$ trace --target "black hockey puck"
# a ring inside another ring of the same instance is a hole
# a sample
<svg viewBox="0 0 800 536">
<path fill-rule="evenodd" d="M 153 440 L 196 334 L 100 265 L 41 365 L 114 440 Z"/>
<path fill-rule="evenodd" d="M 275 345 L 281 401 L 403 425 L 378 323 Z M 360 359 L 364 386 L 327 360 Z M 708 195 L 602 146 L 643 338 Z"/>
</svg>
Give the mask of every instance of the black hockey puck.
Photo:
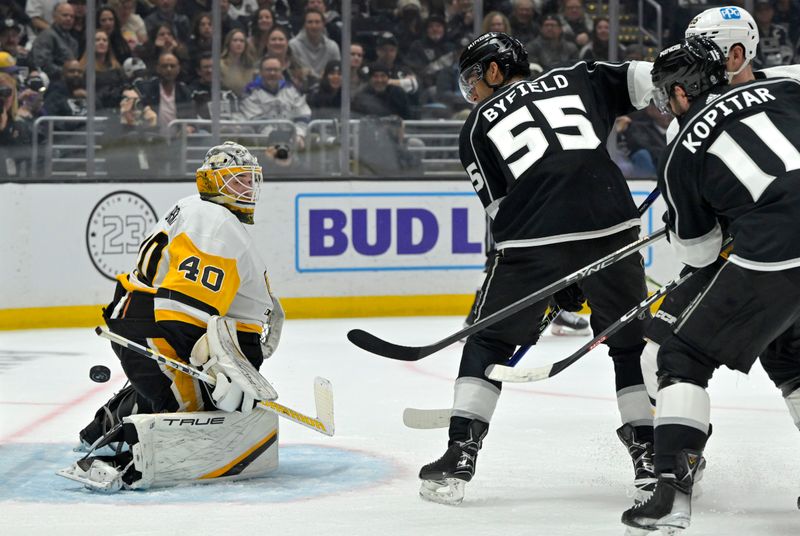
<svg viewBox="0 0 800 536">
<path fill-rule="evenodd" d="M 111 374 L 110 370 L 108 367 L 101 365 L 95 365 L 90 368 L 89 375 L 90 379 L 94 382 L 99 383 L 103 383 L 109 381 Z"/>
</svg>

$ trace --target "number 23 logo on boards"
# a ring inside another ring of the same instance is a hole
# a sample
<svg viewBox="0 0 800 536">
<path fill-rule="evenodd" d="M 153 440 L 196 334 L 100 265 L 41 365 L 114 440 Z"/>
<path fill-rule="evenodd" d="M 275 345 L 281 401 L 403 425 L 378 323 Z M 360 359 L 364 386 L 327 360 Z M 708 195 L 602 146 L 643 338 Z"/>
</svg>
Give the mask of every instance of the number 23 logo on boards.
<svg viewBox="0 0 800 536">
<path fill-rule="evenodd" d="M 135 264 L 139 246 L 158 219 L 155 211 L 146 199 L 133 191 L 115 191 L 105 196 L 96 204 L 89 217 L 86 230 L 86 241 L 88 253 L 95 268 L 105 277 L 112 280 L 118 275 L 132 269 Z"/>
</svg>

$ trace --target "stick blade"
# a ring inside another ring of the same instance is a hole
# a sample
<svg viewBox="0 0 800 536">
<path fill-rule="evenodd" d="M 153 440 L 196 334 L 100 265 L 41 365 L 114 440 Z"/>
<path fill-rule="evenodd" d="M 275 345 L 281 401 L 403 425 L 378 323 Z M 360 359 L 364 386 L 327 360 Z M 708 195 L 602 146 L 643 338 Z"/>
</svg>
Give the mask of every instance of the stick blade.
<svg viewBox="0 0 800 536">
<path fill-rule="evenodd" d="M 324 435 L 333 436 L 335 431 L 334 420 L 334 409 L 332 385 L 330 381 L 321 377 L 316 377 L 314 381 L 314 391 L 315 405 L 317 413 L 317 418 L 325 427 Z"/>
<path fill-rule="evenodd" d="M 520 383 L 540 381 L 549 378 L 551 375 L 552 365 L 548 365 L 544 367 L 521 369 L 511 367 L 503 365 L 489 365 L 485 372 L 487 377 L 492 380 L 510 383 Z"/>
<path fill-rule="evenodd" d="M 407 427 L 415 429 L 429 429 L 444 428 L 449 427 L 451 411 L 450 409 L 426 409 L 406 408 L 403 413 L 403 422 Z"/>
<path fill-rule="evenodd" d="M 415 361 L 423 358 L 428 354 L 423 352 L 424 348 L 404 346 L 395 344 L 381 339 L 365 331 L 358 329 L 353 329 L 348 332 L 347 336 L 348 340 L 356 346 L 366 351 L 374 354 L 392 359 L 404 361 Z"/>
</svg>

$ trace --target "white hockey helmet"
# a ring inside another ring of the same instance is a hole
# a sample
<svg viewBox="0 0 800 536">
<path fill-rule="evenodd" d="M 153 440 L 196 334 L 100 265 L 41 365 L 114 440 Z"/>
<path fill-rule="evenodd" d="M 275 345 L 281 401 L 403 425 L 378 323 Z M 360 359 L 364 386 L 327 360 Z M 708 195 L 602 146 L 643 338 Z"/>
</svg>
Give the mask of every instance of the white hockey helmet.
<svg viewBox="0 0 800 536">
<path fill-rule="evenodd" d="M 708 9 L 697 15 L 690 23 L 685 32 L 685 37 L 700 36 L 711 38 L 719 47 L 727 59 L 731 47 L 736 44 L 740 44 L 744 49 L 745 61 L 740 69 L 734 73 L 728 72 L 729 79 L 742 71 L 756 55 L 756 51 L 759 40 L 758 28 L 751 14 L 743 8 L 732 6 L 725 6 Z"/>
<path fill-rule="evenodd" d="M 196 182 L 199 193 L 203 199 L 223 205 L 236 215 L 238 219 L 244 223 L 253 224 L 255 205 L 258 198 L 263 178 L 262 169 L 257 160 L 248 149 L 238 143 L 227 141 L 222 144 L 209 149 L 205 156 L 202 164 L 196 173 Z"/>
</svg>

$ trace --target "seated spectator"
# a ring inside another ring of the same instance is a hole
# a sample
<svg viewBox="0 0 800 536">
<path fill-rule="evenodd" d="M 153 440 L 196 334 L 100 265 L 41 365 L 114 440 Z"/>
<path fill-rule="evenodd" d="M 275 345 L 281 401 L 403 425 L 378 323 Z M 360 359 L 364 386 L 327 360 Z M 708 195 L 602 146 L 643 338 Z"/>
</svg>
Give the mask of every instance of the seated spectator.
<svg viewBox="0 0 800 536">
<path fill-rule="evenodd" d="M 666 131 L 672 119 L 671 115 L 661 113 L 652 103 L 643 110 L 629 115 L 629 121 L 622 121 L 616 128 L 618 132 L 618 142 L 626 148 L 631 167 L 626 176 L 637 178 L 652 178 L 656 177 L 658 167 L 666 148 Z"/>
<path fill-rule="evenodd" d="M 324 16 L 318 9 L 308 8 L 304 15 L 304 25 L 302 30 L 288 42 L 293 58 L 301 65 L 309 69 L 316 78 L 320 78 L 328 62 L 333 60 L 340 61 L 341 55 L 338 44 L 329 38 L 325 36 Z"/>
<path fill-rule="evenodd" d="M 302 10 L 298 11 L 300 16 L 294 18 L 292 25 L 293 28 L 302 28 L 304 24 L 304 14 L 307 9 L 317 9 L 322 15 L 325 34 L 329 38 L 338 44 L 341 44 L 341 30 L 342 22 L 340 14 L 335 10 L 329 9 L 330 3 L 323 0 L 304 0 Z"/>
<path fill-rule="evenodd" d="M 536 9 L 536 5 L 533 0 L 512 0 L 512 12 L 509 18 L 511 34 L 523 43 L 530 42 L 538 36 L 540 31 Z"/>
<path fill-rule="evenodd" d="M 421 39 L 414 42 L 405 58 L 405 62 L 418 74 L 421 85 L 425 88 L 434 86 L 436 74 L 439 70 L 449 67 L 458 58 L 454 58 L 452 52 L 456 45 L 445 39 L 445 21 L 441 15 L 433 14 L 428 17 L 425 26 L 425 36 Z"/>
<path fill-rule="evenodd" d="M 97 113 L 104 116 L 104 109 L 117 107 L 120 101 L 122 89 L 124 85 L 124 74 L 120 64 L 111 50 L 107 34 L 102 30 L 96 30 L 95 35 L 95 87 L 96 99 L 100 106 Z M 79 62 L 80 66 L 85 71 L 89 59 L 84 53 Z"/>
<path fill-rule="evenodd" d="M 31 52 L 31 59 L 33 64 L 41 67 L 51 79 L 57 79 L 60 75 L 66 61 L 77 59 L 79 52 L 78 43 L 70 33 L 74 23 L 74 7 L 68 3 L 63 2 L 56 5 L 53 12 L 53 24 L 38 35 L 35 40 Z"/>
<path fill-rule="evenodd" d="M 83 54 L 86 41 L 86 29 L 85 25 L 86 21 L 86 0 L 67 0 L 74 10 L 74 21 L 72 27 L 69 32 L 78 44 L 78 57 Z"/>
<path fill-rule="evenodd" d="M 123 90 L 119 106 L 115 113 L 110 115 L 107 121 L 103 145 L 100 154 L 105 158 L 107 170 L 110 175 L 118 177 L 146 177 L 159 175 L 163 169 L 159 163 L 164 154 L 165 141 L 158 133 L 158 116 L 153 109 L 142 104 L 141 97 L 135 89 L 128 87 Z"/>
<path fill-rule="evenodd" d="M 236 22 L 236 26 L 244 30 L 247 32 L 249 22 L 252 16 L 258 9 L 258 4 L 256 0 L 228 0 L 228 4 L 227 15 Z"/>
<path fill-rule="evenodd" d="M 98 10 L 96 17 L 96 28 L 105 32 L 108 38 L 111 51 L 119 63 L 122 63 L 133 54 L 127 42 L 124 38 L 121 31 L 119 22 L 115 11 L 109 7 L 103 7 Z"/>
<path fill-rule="evenodd" d="M 248 44 L 246 35 L 242 30 L 234 29 L 227 34 L 221 55 L 220 68 L 222 85 L 231 90 L 240 98 L 244 98 L 246 86 L 253 80 L 255 73 L 255 62 Z"/>
<path fill-rule="evenodd" d="M 393 28 L 392 33 L 397 37 L 399 49 L 399 54 L 402 56 L 408 53 L 412 43 L 420 39 L 424 36 L 424 21 L 421 14 L 421 6 L 419 0 L 399 0 L 397 6 L 396 17 L 398 21 Z"/>
<path fill-rule="evenodd" d="M 510 21 L 506 15 L 499 11 L 491 11 L 484 17 L 481 29 L 482 33 L 495 32 L 503 32 L 512 35 L 513 31 L 510 25 Z"/>
<path fill-rule="evenodd" d="M 37 35 L 47 29 L 52 25 L 54 17 L 53 16 L 54 9 L 58 3 L 64 0 L 27 0 L 25 7 L 25 13 L 30 19 L 31 26 Z"/>
<path fill-rule="evenodd" d="M 389 84 L 397 86 L 407 93 L 414 100 L 420 85 L 412 69 L 406 66 L 398 60 L 398 41 L 394 35 L 390 32 L 384 32 L 378 35 L 376 42 L 376 62 L 384 65 L 390 68 L 390 79 Z"/>
<path fill-rule="evenodd" d="M 542 18 L 541 35 L 526 45 L 529 55 L 529 60 L 540 65 L 546 71 L 554 67 L 561 66 L 575 61 L 578 57 L 578 49 L 574 43 L 563 39 L 560 19 L 555 15 L 547 15 Z"/>
<path fill-rule="evenodd" d="M 773 18 L 773 22 L 777 25 L 782 26 L 789 36 L 789 41 L 798 45 L 800 44 L 800 2 L 797 0 L 776 0 L 774 7 L 775 12 Z"/>
<path fill-rule="evenodd" d="M 213 34 L 212 27 L 212 18 L 210 13 L 206 12 L 198 12 L 193 19 L 191 40 L 188 44 L 189 57 L 193 64 L 196 64 L 198 57 L 206 52 L 210 52 L 212 47 L 212 38 Z"/>
<path fill-rule="evenodd" d="M 125 76 L 125 86 L 133 87 L 136 80 L 149 78 L 151 74 L 148 70 L 146 65 L 142 59 L 133 56 L 127 59 L 126 59 L 122 66 L 123 72 Z"/>
<path fill-rule="evenodd" d="M 255 58 L 262 58 L 267 52 L 267 46 L 269 34 L 275 23 L 273 12 L 268 8 L 259 8 L 253 15 L 250 21 L 250 31 L 249 44 Z"/>
<path fill-rule="evenodd" d="M 368 70 L 364 62 L 365 54 L 363 45 L 359 43 L 352 43 L 350 49 L 350 73 L 351 95 L 353 95 L 365 87 L 368 76 Z"/>
<path fill-rule="evenodd" d="M 583 0 L 564 0 L 563 9 L 559 17 L 561 22 L 563 33 L 563 38 L 574 43 L 579 47 L 582 47 L 589 43 L 590 38 L 593 27 L 593 23 L 592 18 L 583 10 Z"/>
<path fill-rule="evenodd" d="M 326 67 L 322 78 L 318 87 L 308 98 L 308 102 L 311 108 L 313 119 L 326 119 L 337 118 L 341 116 L 341 90 L 342 82 L 341 63 L 333 59 Z"/>
<path fill-rule="evenodd" d="M 17 83 L 14 77 L 6 73 L 0 73 L 0 177 L 8 178 L 29 176 L 30 170 L 29 156 L 31 140 L 31 128 L 30 123 L 18 117 Z"/>
<path fill-rule="evenodd" d="M 177 0 L 156 0 L 156 9 L 144 19 L 148 32 L 148 36 L 151 36 L 154 29 L 162 25 L 167 25 L 171 31 L 176 40 L 184 44 L 188 43 L 191 37 L 191 24 L 189 20 L 186 16 L 176 12 L 176 4 Z"/>
<path fill-rule="evenodd" d="M 609 20 L 603 16 L 594 20 L 594 29 L 592 32 L 592 39 L 580 50 L 579 59 L 590 61 L 608 61 L 609 57 L 609 43 L 610 29 Z M 618 44 L 618 58 L 624 58 L 627 50 L 623 45 Z"/>
<path fill-rule="evenodd" d="M 143 20 L 136 12 L 136 0 L 110 0 L 109 4 L 115 11 L 118 17 L 118 26 L 123 34 L 130 31 L 135 37 L 138 44 L 144 44 L 148 39 L 148 35 L 147 28 Z M 135 46 L 131 48 L 132 52 L 136 48 Z"/>
<path fill-rule="evenodd" d="M 473 39 L 474 33 L 474 11 L 473 0 L 447 0 L 446 5 L 446 31 L 447 39 L 452 42 L 458 42 L 464 40 L 469 42 Z"/>
<path fill-rule="evenodd" d="M 242 20 L 235 18 L 230 15 L 230 0 L 220 0 L 220 7 L 222 15 L 222 35 L 228 35 L 233 29 L 238 29 L 247 33 L 247 19 Z M 210 11 L 210 3 L 206 11 Z"/>
<path fill-rule="evenodd" d="M 53 116 L 85 117 L 87 113 L 87 92 L 85 88 L 85 78 L 84 71 L 78 60 L 67 60 L 64 64 L 60 78 L 49 85 L 44 95 L 44 115 Z M 85 128 L 85 124 L 77 122 L 64 122 L 56 125 L 57 130 L 73 130 Z M 95 106 L 98 110 L 101 106 L 96 102 Z"/>
<path fill-rule="evenodd" d="M 194 116 L 201 119 L 211 119 L 211 103 L 212 97 L 211 90 L 213 71 L 213 61 L 211 52 L 205 52 L 198 57 L 196 65 L 196 72 L 197 76 L 194 81 L 189 87 L 194 107 Z M 231 120 L 239 113 L 239 100 L 234 92 L 222 86 L 220 98 L 220 119 Z"/>
<path fill-rule="evenodd" d="M 304 94 L 318 83 L 319 78 L 313 75 L 310 69 L 299 62 L 294 57 L 289 46 L 290 35 L 288 30 L 281 26 L 274 26 L 269 33 L 267 41 L 267 55 L 278 58 L 283 66 L 283 75 L 286 80 L 291 82 L 300 92 Z M 257 80 L 252 84 L 256 86 L 261 82 Z"/>
<path fill-rule="evenodd" d="M 15 61 L 16 67 L 27 67 L 29 70 L 32 66 L 29 61 L 29 52 L 21 43 L 20 38 L 23 32 L 23 27 L 18 21 L 12 18 L 0 19 L 0 51 L 8 53 Z"/>
<path fill-rule="evenodd" d="M 296 130 L 296 136 L 294 140 L 294 149 L 303 150 L 305 146 L 305 140 L 311 115 L 311 111 L 304 95 L 299 92 L 291 83 L 286 81 L 283 74 L 283 67 L 279 59 L 268 55 L 260 61 L 260 82 L 241 103 L 240 108 L 242 117 L 246 120 L 267 120 L 284 119 L 294 122 Z M 261 132 L 269 134 L 272 128 L 268 126 Z"/>
<path fill-rule="evenodd" d="M 787 64 L 791 63 L 794 51 L 787 32 L 780 26 L 773 23 L 775 10 L 770 0 L 756 0 L 753 15 L 758 28 L 759 38 L 756 55 L 752 62 L 754 70 Z"/>
<path fill-rule="evenodd" d="M 35 120 L 44 114 L 43 102 L 49 81 L 45 73 L 36 69 L 31 69 L 28 74 L 23 85 L 19 89 L 18 104 L 19 106 L 17 116 L 19 119 L 25 121 L 31 129 Z"/>
<path fill-rule="evenodd" d="M 156 68 L 156 77 L 146 80 L 140 80 L 136 83 L 135 88 L 141 96 L 142 105 L 151 109 L 156 113 L 159 133 L 164 139 L 169 139 L 175 136 L 180 129 L 170 126 L 171 122 L 177 119 L 192 119 L 194 115 L 194 108 L 190 90 L 184 83 L 179 80 L 181 67 L 178 58 L 170 52 L 164 52 L 159 56 Z M 190 127 L 185 127 L 189 132 L 194 130 Z"/>
<path fill-rule="evenodd" d="M 354 114 L 361 116 L 374 116 L 381 117 L 396 115 L 403 119 L 412 119 L 412 113 L 408 95 L 397 86 L 389 84 L 391 70 L 388 66 L 378 63 L 370 65 L 369 72 L 368 85 L 354 96 L 351 108 Z"/>
<path fill-rule="evenodd" d="M 148 68 L 151 73 L 155 73 L 159 57 L 163 54 L 168 53 L 172 54 L 179 59 L 183 71 L 190 62 L 188 50 L 185 45 L 177 40 L 169 24 L 162 24 L 154 27 L 150 31 L 148 41 L 136 51 L 136 55 L 143 59 Z"/>
</svg>

